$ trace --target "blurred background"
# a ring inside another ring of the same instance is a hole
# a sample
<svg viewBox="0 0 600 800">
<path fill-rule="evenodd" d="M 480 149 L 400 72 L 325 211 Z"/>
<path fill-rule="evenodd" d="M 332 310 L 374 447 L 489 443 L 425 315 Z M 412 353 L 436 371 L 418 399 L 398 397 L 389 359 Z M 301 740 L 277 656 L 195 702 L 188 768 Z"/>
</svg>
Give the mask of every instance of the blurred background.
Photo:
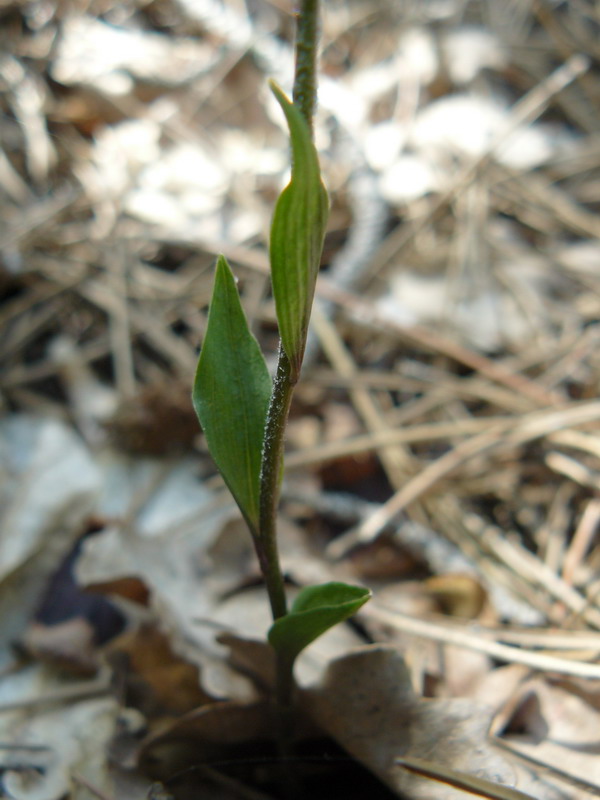
<svg viewBox="0 0 600 800">
<path fill-rule="evenodd" d="M 490 625 L 535 626 L 588 633 L 600 627 L 598 600 L 600 451 L 598 385 L 600 374 L 600 9 L 592 0 L 323 0 L 321 70 L 315 137 L 332 205 L 309 347 L 289 426 L 288 476 L 283 489 L 282 552 L 291 583 L 346 577 L 372 585 L 381 604 L 399 614 L 440 614 Z M 184 698 L 160 695 L 173 718 L 210 697 L 251 696 L 249 686 L 225 668 L 214 626 L 262 637 L 268 619 L 261 592 L 235 595 L 258 580 L 251 548 L 206 449 L 188 397 L 206 322 L 216 254 L 224 253 L 231 262 L 253 330 L 272 364 L 278 335 L 269 284 L 267 243 L 272 208 L 289 175 L 288 132 L 266 82 L 272 77 L 289 93 L 293 74 L 294 7 L 286 0 L 0 1 L 0 604 L 5 620 L 0 640 L 0 666 L 23 683 L 0 681 L 0 704 L 55 691 L 56 675 L 16 669 L 15 641 L 31 659 L 95 675 L 105 646 L 142 609 L 203 678 Z M 466 668 L 419 655 L 421 643 L 366 616 L 368 636 L 394 642 L 408 656 L 415 686 L 426 696 L 464 697 L 499 665 L 489 656 Z M 36 758 L 20 756 L 38 774 L 35 798 L 63 797 L 79 732 L 42 776 Z M 75 704 L 101 755 L 114 733 L 114 699 L 100 707 Z M 75 724 L 61 708 L 52 716 L 20 717 L 34 742 Z M 89 609 L 76 588 L 79 581 L 120 600 Z M 318 664 L 362 641 L 356 632 L 325 647 Z M 12 797 L 33 797 L 21 771 L 6 769 Z M 571 771 L 600 783 L 582 749 Z M 111 785 L 101 756 L 90 772 L 98 786 Z M 2 737 L 12 740 L 16 718 L 4 713 Z M 566 760 L 552 751 L 547 763 Z"/>
</svg>

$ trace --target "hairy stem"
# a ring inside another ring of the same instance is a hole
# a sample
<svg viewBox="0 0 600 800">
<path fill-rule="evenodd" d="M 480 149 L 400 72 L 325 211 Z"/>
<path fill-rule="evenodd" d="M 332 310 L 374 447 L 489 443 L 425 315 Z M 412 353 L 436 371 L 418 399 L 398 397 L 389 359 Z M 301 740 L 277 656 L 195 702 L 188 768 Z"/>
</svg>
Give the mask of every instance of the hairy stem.
<svg viewBox="0 0 600 800">
<path fill-rule="evenodd" d="M 319 0 L 303 0 L 297 18 L 296 53 L 295 76 L 293 92 L 293 100 L 300 110 L 312 132 L 312 123 L 316 101 L 317 45 L 319 18 Z"/>
<path fill-rule="evenodd" d="M 283 461 L 285 430 L 293 393 L 298 378 L 280 342 L 278 363 L 267 416 L 261 465 L 260 492 L 259 529 L 256 546 L 269 597 L 273 618 L 277 619 L 287 613 L 286 600 L 278 553 L 276 520 Z M 293 98 L 312 131 L 312 120 L 316 99 L 316 73 L 319 0 L 302 0 L 297 20 L 296 62 Z M 289 749 L 290 728 L 289 723 L 294 694 L 293 664 L 290 660 L 277 657 L 276 704 L 278 709 L 280 745 L 283 753 Z"/>
<path fill-rule="evenodd" d="M 287 613 L 283 579 L 280 568 L 277 541 L 277 512 L 284 445 L 284 435 L 293 392 L 294 385 L 290 378 L 291 372 L 291 364 L 280 344 L 279 357 L 267 416 L 261 465 L 259 526 L 258 545 L 262 551 L 259 555 L 269 597 L 273 619 L 277 619 Z"/>
</svg>

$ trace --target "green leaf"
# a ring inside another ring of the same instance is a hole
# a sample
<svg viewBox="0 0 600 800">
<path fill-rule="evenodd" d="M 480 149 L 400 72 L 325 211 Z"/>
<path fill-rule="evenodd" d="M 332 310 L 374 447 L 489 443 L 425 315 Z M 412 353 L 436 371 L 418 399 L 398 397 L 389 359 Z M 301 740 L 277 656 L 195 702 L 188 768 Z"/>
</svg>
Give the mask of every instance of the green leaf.
<svg viewBox="0 0 600 800">
<path fill-rule="evenodd" d="M 292 662 L 304 648 L 330 628 L 352 616 L 371 597 L 371 592 L 366 588 L 335 582 L 305 588 L 299 593 L 288 614 L 280 618 L 271 626 L 268 636 L 269 642 L 280 655 Z"/>
<path fill-rule="evenodd" d="M 278 199 L 272 222 L 270 242 L 270 255 L 273 290 L 280 333 L 284 349 L 297 379 L 301 367 L 329 208 L 328 195 L 322 182 L 317 152 L 312 141 L 310 129 L 300 111 L 285 95 L 277 85 L 271 82 L 271 88 L 285 115 L 290 132 L 292 155 L 291 180 Z"/>
<path fill-rule="evenodd" d="M 257 535 L 259 514 L 259 492 L 261 457 L 266 416 L 271 392 L 271 379 L 258 343 L 249 330 L 232 272 L 225 258 L 221 255 L 218 260 L 206 332 L 197 367 L 192 396 L 194 407 L 204 432 L 210 452 L 254 535 Z"/>
</svg>

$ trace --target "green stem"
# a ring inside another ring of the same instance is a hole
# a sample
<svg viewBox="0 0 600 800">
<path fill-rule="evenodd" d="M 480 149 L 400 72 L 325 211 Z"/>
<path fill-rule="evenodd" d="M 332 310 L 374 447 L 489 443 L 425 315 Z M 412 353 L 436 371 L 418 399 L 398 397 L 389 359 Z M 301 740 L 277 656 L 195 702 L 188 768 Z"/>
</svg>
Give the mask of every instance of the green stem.
<svg viewBox="0 0 600 800">
<path fill-rule="evenodd" d="M 256 542 L 256 547 L 261 568 L 267 588 L 273 618 L 277 619 L 287 613 L 287 608 L 283 580 L 280 567 L 277 543 L 277 510 L 283 459 L 285 430 L 294 388 L 298 378 L 280 342 L 278 362 L 266 421 L 261 465 L 260 488 L 259 530 Z M 312 130 L 312 118 L 316 100 L 316 73 L 319 0 L 303 0 L 297 19 L 296 62 L 293 98 Z"/>
<path fill-rule="evenodd" d="M 302 0 L 301 6 L 297 18 L 296 53 L 295 76 L 293 92 L 293 101 L 300 109 L 312 132 L 312 123 L 316 101 L 317 45 L 319 18 L 319 0 Z"/>
<path fill-rule="evenodd" d="M 283 461 L 285 430 L 295 384 L 291 378 L 291 365 L 280 342 L 279 357 L 267 416 L 261 465 L 259 523 L 259 536 L 255 541 L 268 594 L 274 620 L 286 615 L 287 609 L 283 577 L 281 573 L 277 542 L 277 512 Z M 275 672 L 276 683 L 275 694 L 276 736 L 283 766 L 292 750 L 294 680 L 293 673 L 293 663 L 283 657 L 281 653 L 276 653 Z M 293 786 L 289 773 L 282 765 L 281 777 L 285 795 L 290 798 L 294 797 Z"/>
<path fill-rule="evenodd" d="M 278 555 L 276 522 L 284 449 L 284 436 L 293 393 L 298 376 L 280 343 L 279 357 L 266 422 L 261 466 L 260 489 L 259 533 L 255 541 L 274 619 L 285 616 L 287 609 L 284 586 Z M 297 20 L 296 62 L 293 98 L 312 131 L 312 120 L 316 99 L 316 73 L 319 0 L 302 0 Z M 288 750 L 294 689 L 293 662 L 278 655 L 276 668 L 277 682 L 275 695 L 280 727 L 280 744 L 283 752 Z"/>
</svg>

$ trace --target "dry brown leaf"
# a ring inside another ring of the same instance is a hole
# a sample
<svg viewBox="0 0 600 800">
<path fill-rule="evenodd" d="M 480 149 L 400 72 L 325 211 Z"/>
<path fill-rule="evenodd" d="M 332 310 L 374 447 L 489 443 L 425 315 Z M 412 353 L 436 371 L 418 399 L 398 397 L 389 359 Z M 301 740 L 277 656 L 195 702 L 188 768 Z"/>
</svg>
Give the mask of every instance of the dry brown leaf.
<svg viewBox="0 0 600 800">
<path fill-rule="evenodd" d="M 100 483 L 100 474 L 91 456 L 77 435 L 67 426 L 55 420 L 38 419 L 27 415 L 13 415 L 4 419 L 0 426 L 0 556 L 0 610 L 4 619 L 0 643 L 4 647 L 19 638 L 40 601 L 48 580 L 71 549 L 83 529 L 83 522 L 93 510 Z M 2 648 L 0 659 L 6 661 L 11 657 Z"/>
<path fill-rule="evenodd" d="M 165 634 L 153 626 L 143 625 L 137 630 L 123 634 L 109 646 L 108 657 L 114 671 L 114 679 L 121 692 L 121 699 L 124 704 L 140 709 L 146 717 L 183 714 L 212 700 L 200 687 L 198 669 L 174 653 Z"/>
</svg>

